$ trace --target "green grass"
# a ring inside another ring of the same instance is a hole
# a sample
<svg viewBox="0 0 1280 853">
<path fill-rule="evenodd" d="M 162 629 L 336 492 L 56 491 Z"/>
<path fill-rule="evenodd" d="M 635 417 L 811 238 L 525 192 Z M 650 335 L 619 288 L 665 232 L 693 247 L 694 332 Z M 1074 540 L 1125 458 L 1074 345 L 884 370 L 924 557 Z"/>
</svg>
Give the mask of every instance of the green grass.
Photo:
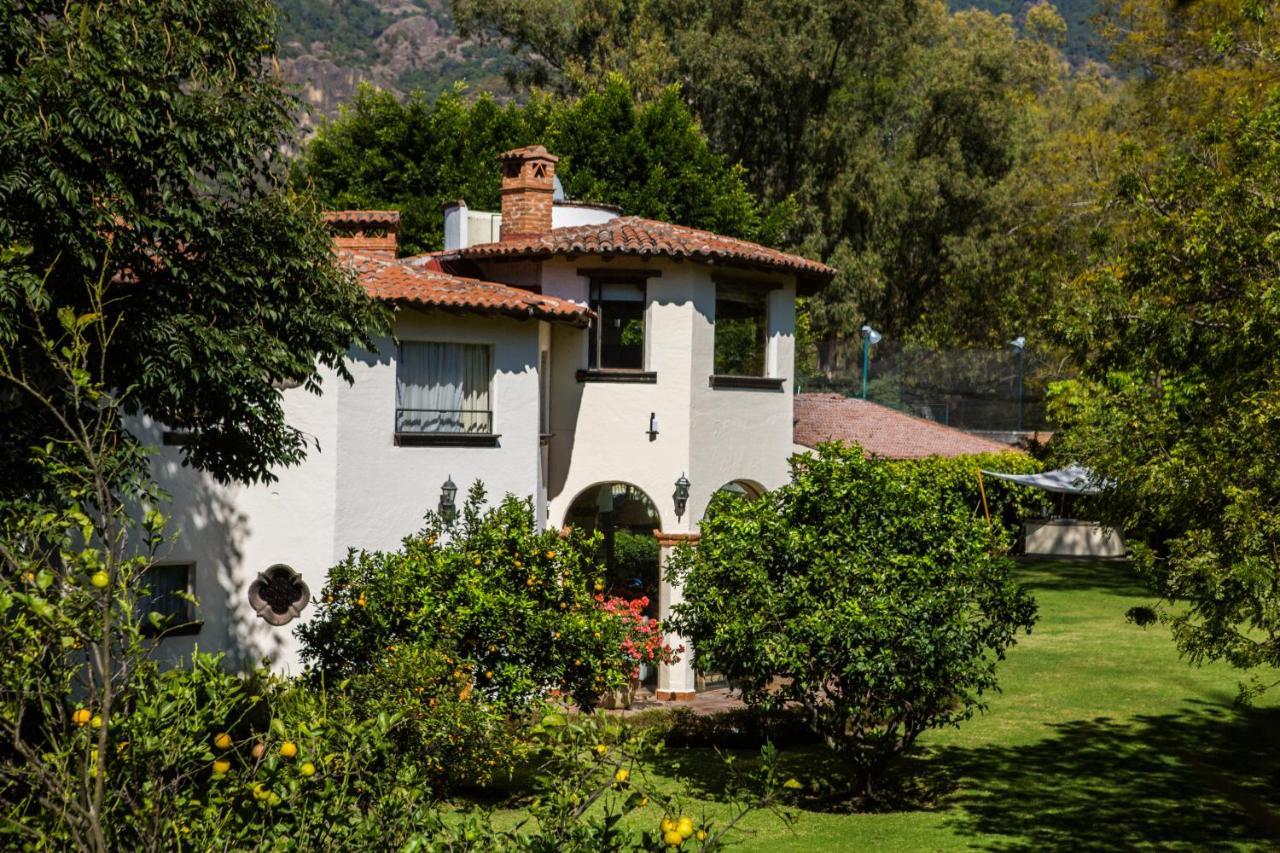
<svg viewBox="0 0 1280 853">
<path fill-rule="evenodd" d="M 1280 707 L 1270 694 L 1253 711 L 1233 707 L 1240 673 L 1224 665 L 1192 666 L 1178 657 L 1165 627 L 1142 628 L 1124 621 L 1127 608 L 1151 600 L 1124 564 L 1029 563 L 1018 567 L 1019 578 L 1039 601 L 1040 619 L 1032 635 L 1022 638 L 1000 671 L 1002 693 L 992 697 L 987 712 L 959 728 L 927 733 L 916 752 L 899 769 L 898 784 L 910 790 L 909 805 L 877 813 L 850 813 L 818 806 L 800 810 L 793 828 L 767 812 L 748 815 L 736 849 L 779 851 L 876 851 L 978 849 L 1020 850 L 1159 849 L 1269 849 L 1280 847 Z M 677 777 L 696 795 L 686 810 L 692 814 L 724 815 L 724 772 L 710 750 L 670 750 L 661 763 L 650 768 L 651 780 L 674 789 Z M 783 751 L 786 771 L 806 782 L 830 776 L 824 753 L 810 747 Z M 662 815 L 653 809 L 636 820 L 657 822 Z"/>
</svg>

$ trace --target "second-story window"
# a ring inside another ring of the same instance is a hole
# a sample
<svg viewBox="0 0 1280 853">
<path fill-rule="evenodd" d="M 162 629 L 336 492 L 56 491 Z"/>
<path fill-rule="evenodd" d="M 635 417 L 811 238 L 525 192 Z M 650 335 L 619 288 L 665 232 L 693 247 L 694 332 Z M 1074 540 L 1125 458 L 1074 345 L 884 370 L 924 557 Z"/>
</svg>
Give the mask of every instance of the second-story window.
<svg viewBox="0 0 1280 853">
<path fill-rule="evenodd" d="M 491 402 L 491 349 L 488 345 L 407 341 L 400 344 L 397 372 L 396 429 L 397 433 L 462 433 L 489 434 L 493 432 L 493 416 Z"/>
<path fill-rule="evenodd" d="M 590 290 L 590 308 L 598 315 L 590 330 L 589 366 L 594 369 L 627 369 L 642 370 L 644 366 L 645 320 L 645 287 L 643 283 L 605 282 L 592 282 Z"/>
<path fill-rule="evenodd" d="M 766 376 L 766 357 L 768 314 L 767 308 L 768 292 L 759 288 L 719 283 L 716 289 L 714 344 L 714 374 L 728 376 L 761 377 Z"/>
</svg>

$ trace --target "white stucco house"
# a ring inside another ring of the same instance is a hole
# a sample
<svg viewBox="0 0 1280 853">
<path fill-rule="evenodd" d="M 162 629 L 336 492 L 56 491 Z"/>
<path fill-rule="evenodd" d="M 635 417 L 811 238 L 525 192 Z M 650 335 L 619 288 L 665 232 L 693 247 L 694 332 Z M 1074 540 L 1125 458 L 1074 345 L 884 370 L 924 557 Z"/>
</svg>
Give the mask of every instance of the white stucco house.
<svg viewBox="0 0 1280 853">
<path fill-rule="evenodd" d="M 155 472 L 172 496 L 176 538 L 154 589 L 188 587 L 201 602 L 192 633 L 163 639 L 165 654 L 186 655 L 193 645 L 297 669 L 295 625 L 312 614 L 305 601 L 272 595 L 273 584 L 254 581 L 298 577 L 318 595 L 328 569 L 351 548 L 394 549 L 440 503 L 447 480 L 462 494 L 479 479 L 494 500 L 507 493 L 531 498 L 541 525 L 588 524 L 604 530 L 611 550 L 624 534 L 653 548 L 652 577 L 632 565 L 620 567 L 616 583 L 657 593 L 658 613 L 666 616 L 681 592 L 662 578 L 660 565 L 676 542 L 696 540 L 700 518 L 717 490 L 756 493 L 785 483 L 792 449 L 795 298 L 823 287 L 835 272 L 824 265 L 762 246 L 676 225 L 625 216 L 614 208 L 561 202 L 556 198 L 555 157 L 535 145 L 502 155 L 502 212 L 480 214 L 459 201 L 445 209 L 446 249 L 426 256 L 395 258 L 396 212 L 353 211 L 330 214 L 339 262 L 353 266 L 367 291 L 395 308 L 394 337 L 348 355 L 353 384 L 326 375 L 321 396 L 300 387 L 283 391 L 288 420 L 316 441 L 306 461 L 267 485 L 223 486 L 181 464 L 177 437 L 154 423 L 142 426 L 144 440 L 161 447 Z M 689 656 L 658 674 L 658 698 L 690 698 L 698 685 Z M 677 510 L 676 481 L 688 482 L 688 502 Z"/>
</svg>

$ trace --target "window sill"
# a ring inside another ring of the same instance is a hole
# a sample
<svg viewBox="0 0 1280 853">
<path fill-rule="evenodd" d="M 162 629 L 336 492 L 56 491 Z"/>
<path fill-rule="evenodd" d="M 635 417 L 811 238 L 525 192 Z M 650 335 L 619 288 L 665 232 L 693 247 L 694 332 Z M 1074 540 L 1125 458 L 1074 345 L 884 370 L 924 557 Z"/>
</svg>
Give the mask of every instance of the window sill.
<svg viewBox="0 0 1280 853">
<path fill-rule="evenodd" d="M 606 369 L 598 369 L 578 370 L 575 375 L 578 382 L 630 383 L 635 384 L 656 384 L 657 378 L 657 372 L 631 369 Z"/>
<path fill-rule="evenodd" d="M 761 377 L 722 375 L 712 375 L 709 378 L 710 387 L 718 389 L 734 389 L 779 391 L 783 390 L 784 379 L 773 377 Z"/>
<path fill-rule="evenodd" d="M 431 433 L 399 432 L 394 434 L 395 446 L 477 447 L 499 447 L 500 434 L 476 433 L 449 433 L 445 432 Z"/>
</svg>

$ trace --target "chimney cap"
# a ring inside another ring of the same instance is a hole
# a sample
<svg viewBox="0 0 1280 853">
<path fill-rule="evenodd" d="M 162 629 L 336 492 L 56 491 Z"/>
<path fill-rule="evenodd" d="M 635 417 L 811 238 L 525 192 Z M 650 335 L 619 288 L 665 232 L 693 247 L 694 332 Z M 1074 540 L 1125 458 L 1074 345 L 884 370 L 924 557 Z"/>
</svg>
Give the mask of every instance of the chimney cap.
<svg viewBox="0 0 1280 853">
<path fill-rule="evenodd" d="M 540 159 L 554 163 L 558 162 L 560 158 L 549 153 L 543 145 L 532 145 L 505 151 L 498 156 L 501 161 L 516 160 L 527 160 Z"/>
</svg>

